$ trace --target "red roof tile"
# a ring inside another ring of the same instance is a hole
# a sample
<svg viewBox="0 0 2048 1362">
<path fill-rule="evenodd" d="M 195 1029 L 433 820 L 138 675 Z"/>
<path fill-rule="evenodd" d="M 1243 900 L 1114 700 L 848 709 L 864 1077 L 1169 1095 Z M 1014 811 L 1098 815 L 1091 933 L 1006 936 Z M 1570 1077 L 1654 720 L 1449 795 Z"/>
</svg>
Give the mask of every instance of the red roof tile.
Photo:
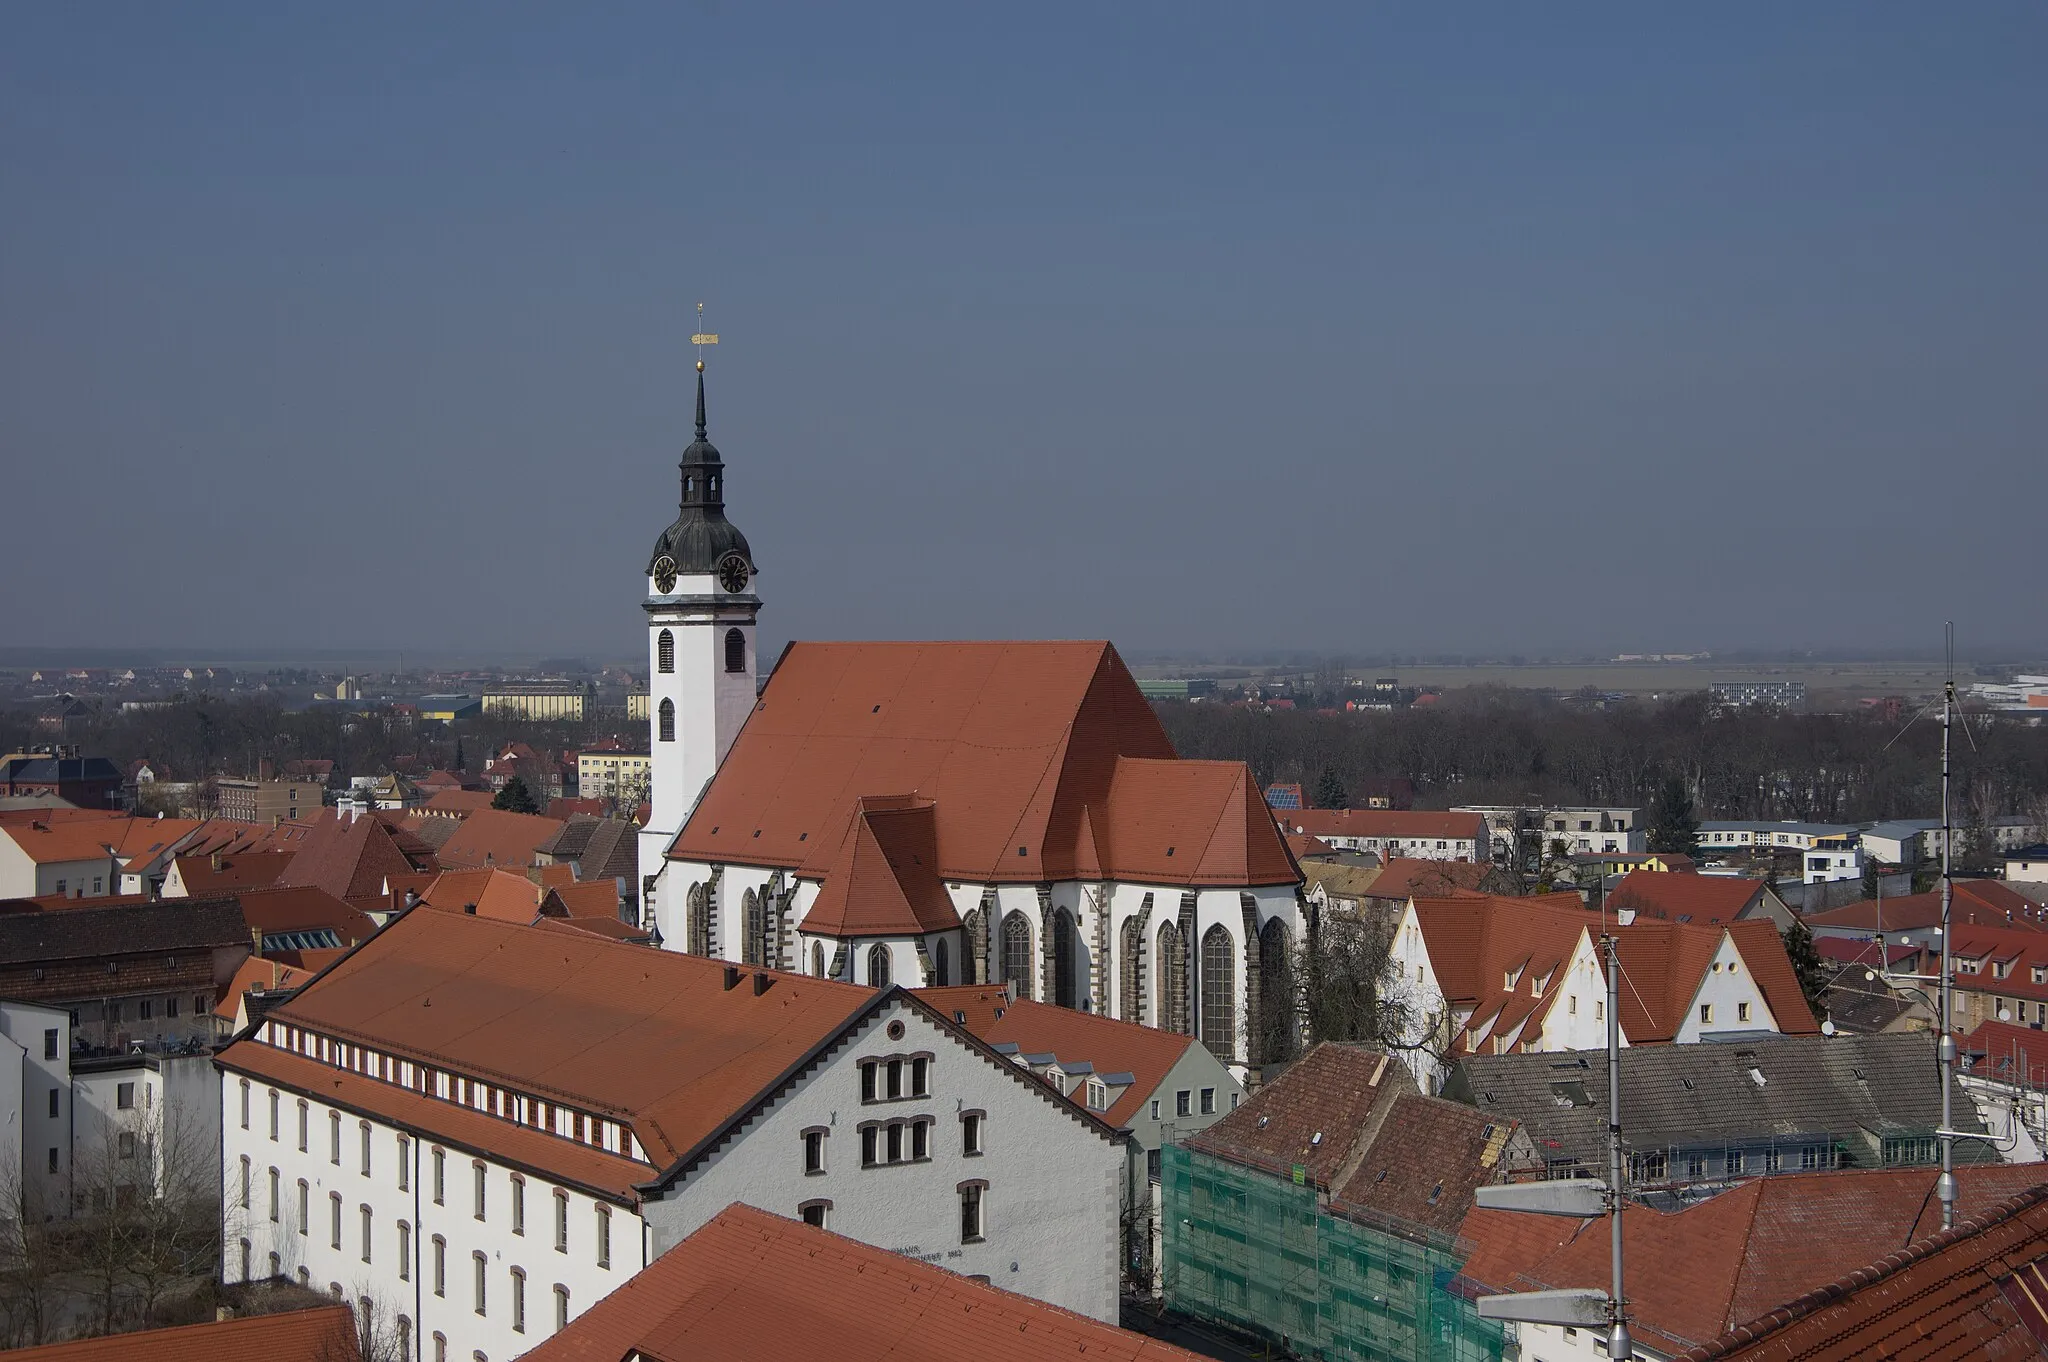
<svg viewBox="0 0 2048 1362">
<path fill-rule="evenodd" d="M 1275 815 L 1285 822 L 1290 831 L 1325 837 L 1473 840 L 1482 849 L 1490 845 L 1484 816 L 1474 813 L 1368 809 L 1287 809 Z"/>
<path fill-rule="evenodd" d="M 894 936 L 917 935 L 959 926 L 959 919 L 939 875 L 934 810 L 930 801 L 899 797 L 861 797 L 818 895 L 805 918 L 805 930 L 839 936 L 885 935 Z"/>
<path fill-rule="evenodd" d="M 562 1331 L 523 1355 L 530 1362 L 617 1362 L 632 1355 L 654 1362 L 775 1362 L 828 1358 L 835 1362 L 959 1362 L 972 1357 L 1008 1362 L 1196 1362 L 1193 1353 L 865 1244 L 735 1203 L 599 1302 Z"/>
<path fill-rule="evenodd" d="M 782 866 L 821 876 L 844 843 L 860 797 L 897 794 L 932 801 L 939 873 L 946 879 L 1027 883 L 1103 874 L 1175 884 L 1285 884 L 1299 875 L 1242 763 L 1178 762 L 1162 727 L 1112 647 L 1104 643 L 965 643 L 803 643 L 788 649 L 708 791 L 670 850 L 672 858 Z"/>
<path fill-rule="evenodd" d="M 563 820 L 486 808 L 469 813 L 435 853 L 442 868 L 521 868 L 535 864 L 537 847 L 560 832 Z"/>
<path fill-rule="evenodd" d="M 333 814 L 325 814 L 310 823 L 291 863 L 274 882 L 281 887 L 312 885 L 340 898 L 359 901 L 381 895 L 386 878 L 434 868 L 433 854 L 408 835 L 403 838 L 377 817 L 344 818 Z"/>
<path fill-rule="evenodd" d="M 1698 925 L 1734 923 L 1744 910 L 1761 900 L 1768 886 L 1764 881 L 1737 877 L 1663 872 L 1637 868 L 1626 875 L 1608 896 L 1607 907 L 1615 910 L 1628 909 L 1648 917 L 1672 921 L 1685 920 Z"/>
<path fill-rule="evenodd" d="M 368 937 L 375 929 L 374 921 L 355 907 L 316 887 L 298 886 L 244 891 L 236 895 L 249 927 L 266 935 L 329 928 L 335 931 L 344 945 L 352 945 Z"/>
<path fill-rule="evenodd" d="M 134 1358 L 157 1362 L 356 1362 L 360 1358 L 352 1312 L 344 1305 L 332 1305 L 173 1328 L 142 1331 L 23 1349 L 9 1353 L 10 1362 L 133 1362 Z"/>
<path fill-rule="evenodd" d="M 1951 913 L 1954 925 L 2048 931 L 2048 910 L 1996 880 L 1954 880 Z M 1928 893 L 1855 902 L 1836 909 L 1806 915 L 1804 919 L 1812 928 L 1844 928 L 1891 933 L 1932 928 L 1941 923 L 1939 890 Z"/>
<path fill-rule="evenodd" d="M 1276 1080 L 1261 1087 L 1238 1108 L 1184 1142 L 1193 1150 L 1288 1177 L 1298 1165 L 1308 1180 L 1323 1189 L 1343 1180 L 1399 1095 L 1416 1089 L 1406 1067 L 1386 1054 L 1355 1044 L 1322 1042 Z"/>
</svg>

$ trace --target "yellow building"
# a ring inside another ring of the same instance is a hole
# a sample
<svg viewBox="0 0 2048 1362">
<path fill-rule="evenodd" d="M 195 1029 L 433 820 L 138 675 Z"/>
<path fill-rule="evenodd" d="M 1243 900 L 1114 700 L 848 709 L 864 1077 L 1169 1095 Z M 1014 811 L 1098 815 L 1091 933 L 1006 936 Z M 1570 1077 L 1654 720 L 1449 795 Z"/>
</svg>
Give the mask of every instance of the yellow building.
<svg viewBox="0 0 2048 1362">
<path fill-rule="evenodd" d="M 646 723 L 650 712 L 648 692 L 634 692 L 627 695 L 627 716 L 629 721 Z"/>
<path fill-rule="evenodd" d="M 586 751 L 578 755 L 578 793 L 580 797 L 610 799 L 637 805 L 645 798 L 651 777 L 651 758 L 650 754 L 610 751 Z"/>
<path fill-rule="evenodd" d="M 486 715 L 535 721 L 582 720 L 586 715 L 585 691 L 572 685 L 542 683 L 529 685 L 511 684 L 486 688 L 482 700 L 482 711 Z"/>
</svg>

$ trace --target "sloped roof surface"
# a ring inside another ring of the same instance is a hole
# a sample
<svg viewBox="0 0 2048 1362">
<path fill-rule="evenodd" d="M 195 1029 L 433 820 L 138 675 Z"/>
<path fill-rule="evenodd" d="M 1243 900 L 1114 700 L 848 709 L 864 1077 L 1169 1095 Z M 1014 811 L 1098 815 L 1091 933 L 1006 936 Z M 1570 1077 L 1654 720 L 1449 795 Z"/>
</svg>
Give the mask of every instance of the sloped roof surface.
<svg viewBox="0 0 2048 1362">
<path fill-rule="evenodd" d="M 1827 1134 L 1843 1140 L 1857 1133 L 1930 1136 L 1940 1122 L 1940 1094 L 1934 1081 L 1934 1039 L 1925 1032 L 1871 1035 L 1771 1037 L 1748 1042 L 1626 1047 L 1622 1055 L 1626 1131 L 1630 1148 L 1656 1150 Z M 1467 1056 L 1458 1062 L 1445 1093 L 1474 1103 L 1481 1112 L 1520 1119 L 1545 1157 L 1605 1161 L 1606 1057 L 1601 1050 Z M 1958 1080 L 1952 1101 L 1958 1129 L 1983 1130 Z M 1957 1161 L 1996 1160 L 1980 1141 L 1957 1141 Z"/>
<path fill-rule="evenodd" d="M 593 1306 L 562 1331 L 523 1355 L 530 1362 L 616 1362 L 635 1354 L 652 1362 L 788 1362 L 792 1359 L 830 1358 L 837 1362 L 955 1362 L 967 1358 L 1000 1358 L 1008 1362 L 1196 1362 L 1193 1353 L 865 1244 L 735 1203 Z"/>
<path fill-rule="evenodd" d="M 1819 1028 L 1776 926 L 1768 918 L 1731 923 L 1727 928 L 1783 1035 L 1815 1034 Z"/>
<path fill-rule="evenodd" d="M 211 855 L 178 855 L 174 861 L 179 878 L 189 896 L 204 897 L 216 893 L 269 887 L 275 884 L 295 853 L 287 850 L 257 851 L 222 856 L 217 869 Z"/>
<path fill-rule="evenodd" d="M 1748 905 L 1761 898 L 1767 886 L 1764 881 L 1730 876 L 1717 876 L 1637 869 L 1628 873 L 1607 897 L 1609 909 L 1630 909 L 1648 917 L 1674 921 L 1684 919 L 1698 925 L 1733 923 Z"/>
<path fill-rule="evenodd" d="M 486 808 L 470 812 L 440 845 L 436 856 L 443 868 L 522 867 L 536 863 L 537 849 L 562 830 L 562 821 L 540 816 Z"/>
<path fill-rule="evenodd" d="M 1323 837 L 1394 837 L 1406 839 L 1477 839 L 1481 846 L 1487 845 L 1487 831 L 1483 814 L 1461 812 L 1365 809 L 1293 809 L 1280 815 L 1291 830 Z"/>
<path fill-rule="evenodd" d="M 2048 910 L 1996 880 L 1958 879 L 1953 882 L 1951 914 L 1953 924 L 2048 931 Z M 1939 889 L 1928 893 L 1854 902 L 1835 909 L 1806 915 L 1804 919 L 1812 928 L 1845 928 L 1887 932 L 1928 929 L 1941 923 Z"/>
<path fill-rule="evenodd" d="M 292 860 L 275 882 L 280 887 L 312 885 L 338 897 L 353 900 L 378 897 L 387 876 L 403 875 L 434 867 L 433 851 L 409 836 L 402 843 L 392 828 L 376 817 L 345 818 L 325 813 L 311 823 Z"/>
<path fill-rule="evenodd" d="M 248 928 L 261 930 L 267 934 L 322 928 L 333 928 L 344 944 L 353 944 L 369 936 L 376 929 L 373 920 L 353 906 L 316 887 L 298 886 L 241 891 L 237 896 Z"/>
<path fill-rule="evenodd" d="M 10 1362 L 133 1362 L 134 1358 L 157 1362 L 357 1362 L 360 1356 L 351 1310 L 338 1304 L 173 1328 L 142 1331 L 22 1349 L 9 1353 Z"/>
<path fill-rule="evenodd" d="M 805 920 L 806 930 L 842 936 L 881 935 L 914 935 L 959 926 L 959 919 L 939 875 L 934 810 L 930 802 L 907 797 L 862 797 Z"/>
<path fill-rule="evenodd" d="M 1110 1127 L 1125 1128 L 1196 1041 L 1191 1037 L 1104 1016 L 1024 999 L 1010 1001 L 1002 987 L 970 986 L 919 989 L 916 996 L 990 1046 L 1014 1042 L 1025 1055 L 1053 1054 L 1065 1067 L 1087 1061 L 1098 1074 L 1131 1074 L 1133 1082 L 1101 1117 Z"/>
<path fill-rule="evenodd" d="M 1353 1207 L 1453 1236 L 1473 1206 L 1476 1188 L 1500 1180 L 1502 1150 L 1516 1123 L 1506 1118 L 1491 1118 L 1469 1106 L 1414 1092 L 1400 1093 L 1374 1139 L 1359 1157 L 1356 1169 L 1330 1196 L 1341 1207 Z"/>
<path fill-rule="evenodd" d="M 1283 884 L 1297 879 L 1293 862 L 1242 764 L 1178 762 L 1164 731 L 1112 647 L 1102 642 L 953 642 L 949 643 L 799 643 L 786 652 L 719 772 L 668 854 L 674 858 L 780 866 L 821 878 L 841 846 L 861 796 L 912 795 L 931 801 L 942 878 L 1033 883 L 1102 873 L 1169 883 Z"/>
<path fill-rule="evenodd" d="M 1458 1049 L 1467 1048 L 1471 1029 L 1493 1023 L 1482 1044 L 1546 1013 L 1566 986 L 1568 965 L 1589 930 L 1597 929 L 1598 920 L 1580 908 L 1537 899 L 1469 895 L 1453 898 L 1412 900 L 1437 985 L 1449 1001 L 1473 1007 L 1466 1029 L 1457 1038 Z M 1533 994 L 1532 987 L 1547 979 L 1548 986 Z"/>
<path fill-rule="evenodd" d="M 1397 1097 L 1416 1088 L 1405 1066 L 1385 1054 L 1356 1044 L 1323 1042 L 1221 1119 L 1183 1143 L 1199 1152 L 1288 1177 L 1297 1164 L 1317 1187 L 1329 1188 L 1349 1171 L 1355 1154 L 1370 1142 Z"/>
<path fill-rule="evenodd" d="M 659 1167 L 711 1134 L 814 1046 L 837 1032 L 881 996 L 867 988 L 793 975 L 765 974 L 770 986 L 759 994 L 747 983 L 727 989 L 724 962 L 615 943 L 584 933 L 542 931 L 465 914 L 413 909 L 392 922 L 271 1015 L 470 1073 L 499 1076 L 532 1090 L 559 1092 L 629 1120 Z M 233 1065 L 244 1050 L 270 1052 L 267 1046 L 244 1040 L 222 1051 L 222 1064 Z M 430 1103 L 426 1119 L 448 1103 Z"/>
<path fill-rule="evenodd" d="M 240 906 L 233 898 L 210 900 L 179 898 L 109 907 L 0 915 L 0 965 L 130 954 L 169 952 L 251 943 Z"/>
<path fill-rule="evenodd" d="M 1443 897 L 1465 892 L 1476 892 L 1494 869 L 1490 864 L 1483 862 L 1442 861 L 1412 858 L 1390 857 L 1384 861 L 1369 891 L 1371 896 L 1404 900 L 1413 897 Z"/>
</svg>

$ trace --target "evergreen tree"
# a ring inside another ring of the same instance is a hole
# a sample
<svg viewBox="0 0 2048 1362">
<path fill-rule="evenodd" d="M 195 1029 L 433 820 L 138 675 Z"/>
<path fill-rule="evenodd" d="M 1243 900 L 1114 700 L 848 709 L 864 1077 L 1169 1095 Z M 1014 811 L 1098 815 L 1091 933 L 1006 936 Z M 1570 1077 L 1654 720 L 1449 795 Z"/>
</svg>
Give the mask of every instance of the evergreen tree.
<svg viewBox="0 0 2048 1362">
<path fill-rule="evenodd" d="M 1696 850 L 1699 824 L 1692 801 L 1680 776 L 1671 776 L 1665 780 L 1660 790 L 1647 835 L 1647 849 L 1652 852 L 1692 855 Z"/>
<path fill-rule="evenodd" d="M 491 808 L 519 813 L 534 814 L 541 812 L 540 806 L 522 778 L 514 775 L 492 800 Z"/>
<path fill-rule="evenodd" d="M 1349 793 L 1335 768 L 1326 766 L 1319 775 L 1313 795 L 1313 806 L 1323 809 L 1343 809 L 1349 806 Z"/>
<path fill-rule="evenodd" d="M 1817 1013 L 1822 1011 L 1821 998 L 1828 981 L 1826 969 L 1818 954 L 1812 932 L 1803 921 L 1796 920 L 1784 935 L 1783 942 L 1788 957 L 1809 1006 Z"/>
<path fill-rule="evenodd" d="M 456 740 L 453 769 L 457 772 L 464 772 L 466 765 L 462 740 L 459 735 Z"/>
</svg>

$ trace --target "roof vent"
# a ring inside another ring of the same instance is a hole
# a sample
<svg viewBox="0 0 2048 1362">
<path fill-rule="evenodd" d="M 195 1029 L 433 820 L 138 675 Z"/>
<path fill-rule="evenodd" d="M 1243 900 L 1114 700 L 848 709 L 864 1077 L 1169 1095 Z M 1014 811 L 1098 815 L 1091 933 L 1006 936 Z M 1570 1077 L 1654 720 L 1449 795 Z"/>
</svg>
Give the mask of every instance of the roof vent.
<svg viewBox="0 0 2048 1362">
<path fill-rule="evenodd" d="M 1256 1128 L 1261 1129 L 1265 1129 L 1270 1122 L 1270 1116 L 1262 1113 L 1257 1119 L 1256 1124 Z"/>
<path fill-rule="evenodd" d="M 1323 1133 L 1319 1130 L 1312 1134 L 1310 1142 L 1311 1146 L 1319 1146 L 1323 1137 Z"/>
<path fill-rule="evenodd" d="M 477 905 L 473 902 L 465 902 L 463 911 L 466 915 L 476 915 L 477 911 Z"/>
<path fill-rule="evenodd" d="M 1760 1068 L 1755 1067 L 1751 1067 L 1748 1072 L 1751 1079 L 1759 1088 L 1765 1086 L 1767 1080 Z"/>
<path fill-rule="evenodd" d="M 764 971 L 756 971 L 753 976 L 753 994 L 758 997 L 767 992 L 773 981 L 771 975 Z"/>
<path fill-rule="evenodd" d="M 740 980 L 741 972 L 737 965 L 727 964 L 724 968 L 723 986 L 725 990 L 729 991 L 737 986 Z"/>
</svg>

